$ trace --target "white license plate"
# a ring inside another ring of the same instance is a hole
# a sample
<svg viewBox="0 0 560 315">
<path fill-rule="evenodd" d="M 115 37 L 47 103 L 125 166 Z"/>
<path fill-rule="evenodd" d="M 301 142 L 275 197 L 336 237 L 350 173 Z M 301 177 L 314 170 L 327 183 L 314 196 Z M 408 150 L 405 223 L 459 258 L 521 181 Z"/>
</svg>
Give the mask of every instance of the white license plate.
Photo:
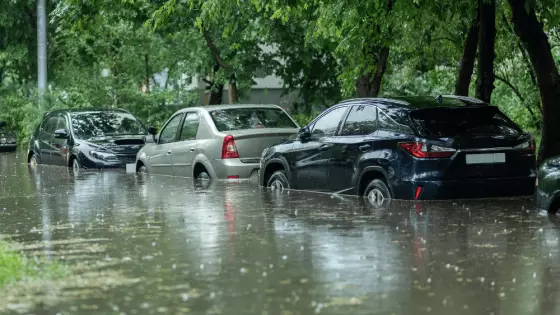
<svg viewBox="0 0 560 315">
<path fill-rule="evenodd" d="M 506 161 L 505 157 L 505 153 L 489 153 L 487 154 L 467 154 L 466 157 L 466 164 L 488 164 L 505 163 Z"/>
<path fill-rule="evenodd" d="M 126 166 L 126 173 L 135 173 L 136 171 L 136 164 L 134 163 L 127 163 Z"/>
</svg>

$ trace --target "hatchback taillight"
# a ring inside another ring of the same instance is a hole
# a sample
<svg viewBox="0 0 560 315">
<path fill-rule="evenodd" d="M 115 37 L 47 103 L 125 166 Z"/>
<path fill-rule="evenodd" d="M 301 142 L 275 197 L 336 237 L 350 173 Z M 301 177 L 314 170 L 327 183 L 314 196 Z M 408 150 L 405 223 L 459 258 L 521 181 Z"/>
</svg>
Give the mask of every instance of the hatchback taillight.
<svg viewBox="0 0 560 315">
<path fill-rule="evenodd" d="M 436 145 L 430 145 L 420 142 L 403 142 L 398 145 L 404 150 L 413 156 L 417 158 L 447 158 L 453 156 L 456 151 L 455 149 Z"/>
<path fill-rule="evenodd" d="M 222 159 L 239 158 L 238 152 L 235 143 L 234 139 L 232 135 L 228 135 L 224 137 L 224 139 L 222 149 Z"/>
</svg>

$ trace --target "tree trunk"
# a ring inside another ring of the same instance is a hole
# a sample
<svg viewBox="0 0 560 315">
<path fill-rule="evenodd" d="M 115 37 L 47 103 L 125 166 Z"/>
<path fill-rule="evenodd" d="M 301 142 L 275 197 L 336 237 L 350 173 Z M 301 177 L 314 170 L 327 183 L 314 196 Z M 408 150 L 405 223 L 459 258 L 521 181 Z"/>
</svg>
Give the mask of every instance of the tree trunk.
<svg viewBox="0 0 560 315">
<path fill-rule="evenodd" d="M 145 80 L 144 78 L 145 92 L 143 93 L 149 94 L 150 92 L 150 85 L 149 87 L 150 81 L 150 75 L 149 58 L 148 54 L 145 54 L 144 56 L 145 70 Z"/>
<path fill-rule="evenodd" d="M 215 90 L 213 89 L 212 89 L 209 102 L 209 105 L 217 105 L 222 104 L 223 91 L 224 85 L 222 84 L 215 84 L 214 86 Z"/>
<path fill-rule="evenodd" d="M 237 87 L 236 78 L 235 74 L 232 74 L 230 78 L 229 84 L 228 87 L 228 94 L 229 104 L 233 104 L 238 102 L 238 91 Z"/>
<path fill-rule="evenodd" d="M 494 72 L 493 65 L 495 57 L 495 43 L 496 29 L 495 25 L 496 13 L 496 4 L 495 0 L 478 0 L 478 6 L 480 23 L 479 32 L 479 44 L 478 77 L 477 82 L 476 97 L 486 102 L 490 102 L 493 89 L 494 89 Z"/>
<path fill-rule="evenodd" d="M 368 72 L 361 75 L 358 79 L 356 84 L 358 97 L 377 97 L 379 94 L 383 77 L 385 73 L 390 50 L 389 47 L 383 47 L 380 51 L 376 59 L 376 67 L 375 72 Z"/>
<path fill-rule="evenodd" d="M 471 25 L 469 28 L 464 44 L 463 56 L 460 62 L 460 67 L 458 76 L 455 87 L 455 95 L 464 96 L 468 96 L 469 92 L 469 88 L 473 73 L 476 56 L 478 40 L 479 26 L 478 15 L 477 13 L 477 17 L 473 20 Z"/>
<path fill-rule="evenodd" d="M 556 126 L 560 119 L 560 107 L 558 103 L 560 100 L 560 76 L 553 57 L 547 36 L 537 18 L 533 7 L 529 7 L 530 2 L 523 0 L 508 0 L 512 10 L 512 19 L 515 31 L 526 47 L 537 78 L 543 110 L 543 125 L 541 142 L 538 161 L 541 162 L 545 159 L 560 155 L 560 129 Z"/>
</svg>

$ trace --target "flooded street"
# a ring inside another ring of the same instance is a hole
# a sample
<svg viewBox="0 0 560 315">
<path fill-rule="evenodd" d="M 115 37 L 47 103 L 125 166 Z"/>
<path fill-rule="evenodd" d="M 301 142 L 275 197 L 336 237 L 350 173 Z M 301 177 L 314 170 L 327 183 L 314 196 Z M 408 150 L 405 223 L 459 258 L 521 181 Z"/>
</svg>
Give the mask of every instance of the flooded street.
<svg viewBox="0 0 560 315">
<path fill-rule="evenodd" d="M 276 194 L 259 188 L 256 183 L 193 183 L 192 179 L 154 176 L 144 179 L 122 172 L 88 172 L 75 177 L 66 168 L 41 166 L 34 173 L 29 171 L 21 154 L 0 154 L 0 237 L 15 242 L 26 255 L 58 259 L 72 268 L 73 275 L 58 280 L 18 284 L 0 291 L 0 313 L 13 314 L 384 314 L 560 314 L 560 222 L 555 218 L 533 211 L 532 200 L 504 200 L 425 202 L 393 202 L 388 209 L 372 209 L 357 198 L 298 192 Z"/>
</svg>

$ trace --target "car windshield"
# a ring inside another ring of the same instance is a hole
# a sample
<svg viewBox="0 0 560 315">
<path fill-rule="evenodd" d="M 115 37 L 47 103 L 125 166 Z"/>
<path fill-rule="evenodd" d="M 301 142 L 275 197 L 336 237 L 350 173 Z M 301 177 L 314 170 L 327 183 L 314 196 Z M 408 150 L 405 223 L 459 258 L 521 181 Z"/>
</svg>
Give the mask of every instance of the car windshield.
<svg viewBox="0 0 560 315">
<path fill-rule="evenodd" d="M 99 137 L 103 137 L 123 135 L 132 135 L 147 134 L 144 128 L 133 115 L 128 113 L 107 111 L 107 112 L 99 111 L 101 112 L 93 112 L 71 113 L 72 128 L 76 137 L 82 139 L 89 139 Z"/>
<path fill-rule="evenodd" d="M 210 114 L 216 127 L 220 132 L 225 131 L 262 128 L 297 128 L 297 126 L 284 111 L 277 108 L 261 108 L 256 107 L 252 108 L 236 108 L 216 110 L 209 111 Z"/>
<path fill-rule="evenodd" d="M 518 136 L 521 130 L 510 120 L 495 107 L 486 107 L 484 108 L 435 108 L 412 111 L 410 115 L 414 123 L 415 128 L 422 137 L 452 137 L 468 135 L 477 136 Z"/>
</svg>

